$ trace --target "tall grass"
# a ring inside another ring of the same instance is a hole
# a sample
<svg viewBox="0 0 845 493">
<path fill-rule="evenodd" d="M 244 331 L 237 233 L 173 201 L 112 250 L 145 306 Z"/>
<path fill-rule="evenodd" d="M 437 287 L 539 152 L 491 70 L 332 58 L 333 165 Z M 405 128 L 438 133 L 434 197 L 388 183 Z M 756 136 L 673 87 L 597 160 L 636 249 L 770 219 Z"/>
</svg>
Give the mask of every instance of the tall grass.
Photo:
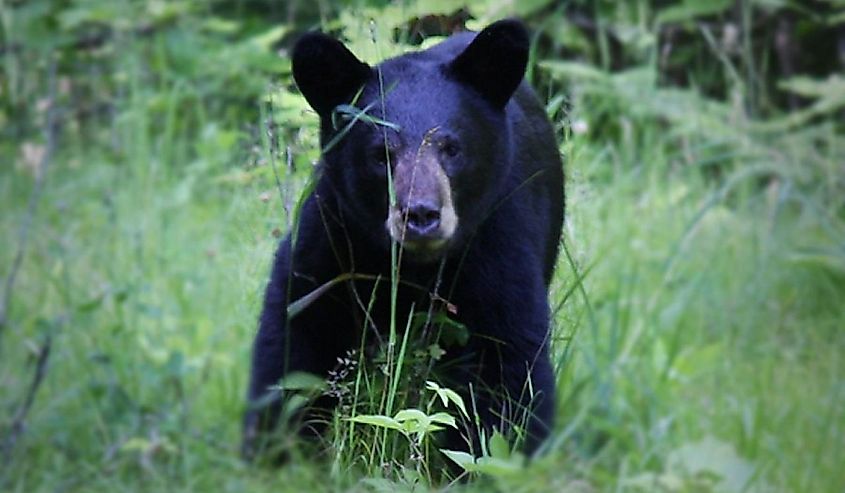
<svg viewBox="0 0 845 493">
<path fill-rule="evenodd" d="M 544 455 L 522 469 L 493 472 L 453 488 L 484 491 L 840 491 L 845 481 L 845 388 L 842 383 L 845 315 L 845 148 L 840 121 L 822 115 L 800 125 L 765 126 L 750 118 L 743 105 L 704 99 L 696 91 L 661 88 L 650 65 L 615 74 L 552 62 L 536 70 L 534 82 L 548 98 L 567 164 L 568 218 L 550 301 L 554 310 L 553 353 L 558 376 L 558 423 Z M 185 101 L 194 89 L 169 77 L 151 78 L 147 52 L 163 39 L 123 39 L 119 70 L 126 76 L 113 98 L 114 112 L 81 128 L 65 122 L 42 196 L 0 344 L 0 433 L 28 387 L 37 346 L 48 332 L 54 339 L 49 367 L 21 439 L 0 471 L 2 491 L 403 490 L 447 486 L 437 474 L 410 460 L 401 437 L 349 421 L 343 407 L 334 417 L 325 440 L 333 456 L 309 455 L 276 470 L 242 464 L 237 452 L 251 339 L 277 235 L 295 221 L 295 198 L 305 188 L 317 150 L 314 115 L 302 114 L 302 102 L 284 86 L 273 89 L 274 110 L 247 126 Z M 407 398 L 420 384 L 406 380 L 414 344 L 400 316 L 388 342 L 390 373 L 385 378 L 358 353 L 348 380 L 354 400 L 350 409 L 388 415 L 415 402 Z M 19 142 L 2 142 L 6 165 L 0 172 L 0 275 L 6 276 L 33 181 Z M 353 46 L 369 42 L 369 26 L 344 22 Z M 381 54 L 401 49 L 379 35 Z M 160 57 L 156 70 L 169 73 L 168 58 Z"/>
</svg>

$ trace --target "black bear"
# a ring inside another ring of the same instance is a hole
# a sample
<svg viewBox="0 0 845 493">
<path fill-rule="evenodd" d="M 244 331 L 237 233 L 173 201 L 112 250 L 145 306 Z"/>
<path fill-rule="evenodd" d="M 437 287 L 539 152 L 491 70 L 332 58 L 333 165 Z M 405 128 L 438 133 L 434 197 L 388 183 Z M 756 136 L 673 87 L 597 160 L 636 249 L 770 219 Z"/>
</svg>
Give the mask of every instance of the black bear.
<svg viewBox="0 0 845 493">
<path fill-rule="evenodd" d="M 350 348 L 357 348 L 365 331 L 385 334 L 392 315 L 403 328 L 412 310 L 422 310 L 435 298 L 447 300 L 451 319 L 469 329 L 469 342 L 449 347 L 445 358 L 453 361 L 451 379 L 443 383 L 471 395 L 477 419 L 487 430 L 521 422 L 527 450 L 534 450 L 548 434 L 553 421 L 555 381 L 550 359 L 548 289 L 556 260 L 564 212 L 563 167 L 552 128 L 540 102 L 523 79 L 529 52 L 529 35 L 518 20 L 502 20 L 477 33 L 459 33 L 429 49 L 392 58 L 372 67 L 358 60 L 342 43 L 321 33 L 305 34 L 292 51 L 292 72 L 298 88 L 320 118 L 320 135 L 323 151 L 316 184 L 302 206 L 298 224 L 277 249 L 254 344 L 244 436 L 247 455 L 277 422 L 284 397 L 276 386 L 288 372 L 307 372 L 326 377 Z M 313 407 L 330 409 L 333 399 L 323 395 Z M 400 273 L 397 291 L 391 292 L 391 273 Z M 310 293 L 307 304 L 298 303 L 294 314 L 288 307 Z"/>
</svg>

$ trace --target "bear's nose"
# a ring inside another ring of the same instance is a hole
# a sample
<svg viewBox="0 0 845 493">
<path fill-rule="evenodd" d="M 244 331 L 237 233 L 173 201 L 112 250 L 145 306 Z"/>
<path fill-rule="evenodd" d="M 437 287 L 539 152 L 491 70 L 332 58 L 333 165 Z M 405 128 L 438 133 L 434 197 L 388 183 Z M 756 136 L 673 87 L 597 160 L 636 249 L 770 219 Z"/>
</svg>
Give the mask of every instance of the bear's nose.
<svg viewBox="0 0 845 493">
<path fill-rule="evenodd" d="M 430 203 L 424 202 L 417 202 L 412 204 L 405 210 L 403 215 L 406 217 L 406 230 L 412 238 L 417 238 L 431 236 L 437 231 L 440 225 L 441 214 L 439 208 Z"/>
</svg>

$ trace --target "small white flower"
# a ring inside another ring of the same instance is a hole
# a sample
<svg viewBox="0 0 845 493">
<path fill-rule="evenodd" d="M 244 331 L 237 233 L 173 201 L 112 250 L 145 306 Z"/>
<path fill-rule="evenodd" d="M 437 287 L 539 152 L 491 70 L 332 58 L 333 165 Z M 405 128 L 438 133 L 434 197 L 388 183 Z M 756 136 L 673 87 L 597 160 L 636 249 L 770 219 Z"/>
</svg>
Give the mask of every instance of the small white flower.
<svg viewBox="0 0 845 493">
<path fill-rule="evenodd" d="M 584 120 L 579 119 L 572 121 L 571 125 L 571 129 L 574 134 L 578 135 L 582 135 L 587 133 L 589 129 L 588 123 Z"/>
</svg>

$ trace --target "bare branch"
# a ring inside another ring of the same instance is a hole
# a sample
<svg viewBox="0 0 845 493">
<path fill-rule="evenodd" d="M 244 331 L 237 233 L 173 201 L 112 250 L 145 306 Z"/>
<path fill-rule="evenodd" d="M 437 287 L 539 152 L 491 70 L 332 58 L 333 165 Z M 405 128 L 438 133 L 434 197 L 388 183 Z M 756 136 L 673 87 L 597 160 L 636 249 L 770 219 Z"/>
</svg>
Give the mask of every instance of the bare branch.
<svg viewBox="0 0 845 493">
<path fill-rule="evenodd" d="M 25 429 L 25 421 L 33 403 L 37 391 L 42 383 L 47 371 L 47 363 L 49 359 L 52 343 L 52 334 L 47 334 L 46 338 L 39 348 L 37 360 L 34 375 L 23 401 L 14 417 L 8 433 L 0 446 L 0 456 L 6 464 L 18 439 Z"/>
<path fill-rule="evenodd" d="M 50 63 L 48 89 L 49 93 L 45 127 L 44 132 L 46 143 L 46 147 L 35 175 L 35 180 L 24 217 L 19 228 L 17 250 L 4 284 L 3 296 L 0 300 L 0 337 L 9 322 L 7 318 L 15 283 L 28 245 L 29 235 L 39 200 L 42 193 L 46 175 L 55 151 L 58 129 L 58 124 L 56 98 L 56 60 L 54 56 Z"/>
</svg>

